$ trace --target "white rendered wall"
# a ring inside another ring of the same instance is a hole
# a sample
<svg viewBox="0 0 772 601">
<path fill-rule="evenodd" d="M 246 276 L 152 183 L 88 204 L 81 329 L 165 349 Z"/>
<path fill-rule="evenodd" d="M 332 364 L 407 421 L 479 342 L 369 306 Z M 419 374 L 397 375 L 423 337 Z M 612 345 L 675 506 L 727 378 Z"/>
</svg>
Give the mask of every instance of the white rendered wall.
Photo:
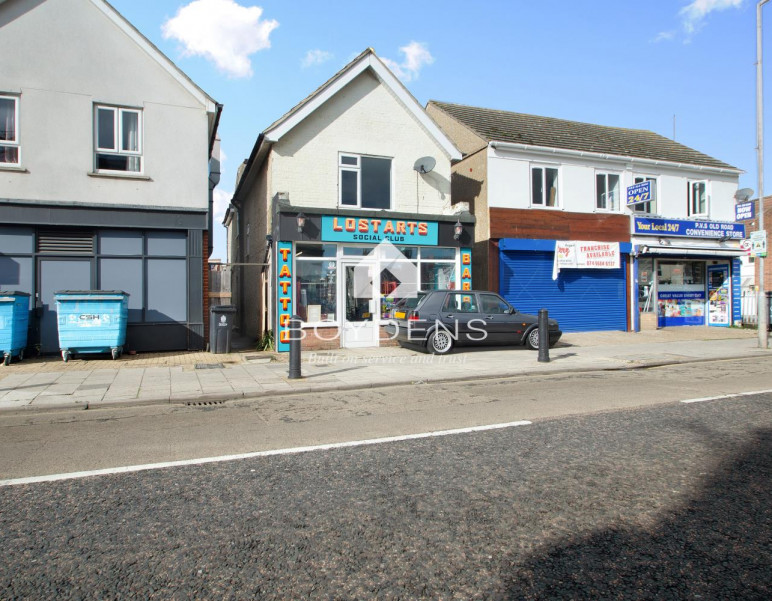
<svg viewBox="0 0 772 601">
<path fill-rule="evenodd" d="M 708 181 L 709 220 L 724 221 L 734 221 L 734 195 L 738 187 L 739 175 L 702 171 L 695 168 L 635 164 L 630 168 L 629 162 L 568 156 L 531 154 L 524 152 L 506 152 L 488 147 L 488 165 L 489 207 L 521 209 L 540 208 L 531 206 L 531 166 L 554 167 L 559 168 L 559 188 L 560 206 L 558 210 L 587 213 L 610 213 L 596 209 L 595 177 L 598 172 L 619 174 L 621 193 L 619 205 L 613 213 L 630 214 L 625 204 L 627 187 L 632 185 L 636 176 L 656 177 L 658 182 L 656 214 L 673 219 L 691 219 L 688 213 L 688 181 Z"/>
<path fill-rule="evenodd" d="M 338 207 L 339 152 L 370 155 L 392 158 L 392 210 L 411 213 L 440 214 L 448 211 L 450 206 L 450 160 L 442 149 L 404 106 L 370 72 L 364 72 L 299 125 L 289 132 L 273 146 L 271 176 L 271 197 L 280 192 L 287 192 L 292 205 L 334 209 Z M 436 166 L 430 174 L 419 175 L 413 168 L 415 161 L 425 155 L 436 158 Z"/>
<path fill-rule="evenodd" d="M 3 73 L 0 83 L 0 92 L 20 94 L 19 128 L 23 173 L 0 169 L 0 184 L 3 198 L 22 200 L 206 209 L 208 205 L 208 128 L 206 107 L 89 0 L 47 0 L 41 3 L 28 0 L 0 4 L 0 51 Z M 143 109 L 144 174 L 149 180 L 89 176 L 94 170 L 93 116 L 95 103 L 104 103 Z"/>
</svg>

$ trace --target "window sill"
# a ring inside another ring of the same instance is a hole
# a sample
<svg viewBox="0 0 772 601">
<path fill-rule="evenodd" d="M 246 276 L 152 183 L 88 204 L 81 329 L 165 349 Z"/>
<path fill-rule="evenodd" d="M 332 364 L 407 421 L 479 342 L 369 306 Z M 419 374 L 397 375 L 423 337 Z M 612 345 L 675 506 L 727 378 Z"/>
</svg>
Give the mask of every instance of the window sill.
<svg viewBox="0 0 772 601">
<path fill-rule="evenodd" d="M 5 171 L 23 173 L 29 173 L 29 170 L 23 167 L 14 165 L 6 164 L 0 164 L 0 171 Z"/>
<path fill-rule="evenodd" d="M 395 209 L 389 208 L 374 208 L 364 207 L 357 205 L 345 205 L 339 204 L 337 208 L 339 210 L 367 211 L 392 211 Z"/>
<path fill-rule="evenodd" d="M 89 177 L 112 179 L 124 179 L 129 180 L 150 181 L 154 181 L 149 176 L 136 174 L 120 173 L 86 172 Z"/>
<path fill-rule="evenodd" d="M 558 206 L 553 207 L 541 205 L 533 205 L 533 204 L 529 206 L 532 209 L 547 210 L 554 211 L 558 210 L 563 210 L 563 208 Z"/>
</svg>

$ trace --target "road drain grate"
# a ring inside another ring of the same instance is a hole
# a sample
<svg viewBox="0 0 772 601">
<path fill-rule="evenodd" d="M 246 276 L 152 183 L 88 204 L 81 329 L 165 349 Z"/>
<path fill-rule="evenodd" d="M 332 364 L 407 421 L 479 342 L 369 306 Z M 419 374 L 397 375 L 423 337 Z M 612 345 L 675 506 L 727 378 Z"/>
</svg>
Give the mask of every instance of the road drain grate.
<svg viewBox="0 0 772 601">
<path fill-rule="evenodd" d="M 223 363 L 198 363 L 200 364 L 195 364 L 195 369 L 223 369 L 224 367 Z"/>
<path fill-rule="evenodd" d="M 223 399 L 218 401 L 191 401 L 185 402 L 186 406 L 215 406 L 222 405 L 226 402 Z"/>
</svg>

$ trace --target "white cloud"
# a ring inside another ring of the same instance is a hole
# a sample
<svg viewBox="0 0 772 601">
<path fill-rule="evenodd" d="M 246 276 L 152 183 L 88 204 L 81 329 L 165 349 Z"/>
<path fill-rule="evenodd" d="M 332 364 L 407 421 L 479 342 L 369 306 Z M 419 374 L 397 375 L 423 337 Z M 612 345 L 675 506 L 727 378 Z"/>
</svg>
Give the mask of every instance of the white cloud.
<svg viewBox="0 0 772 601">
<path fill-rule="evenodd" d="M 318 49 L 309 50 L 301 62 L 302 67 L 306 68 L 324 63 L 333 58 L 333 54 L 329 52 Z"/>
<path fill-rule="evenodd" d="M 385 58 L 381 59 L 396 76 L 406 82 L 417 79 L 422 68 L 433 63 L 434 59 L 430 53 L 426 44 L 418 42 L 412 41 L 406 46 L 400 47 L 399 51 L 405 56 L 401 63 Z"/>
<path fill-rule="evenodd" d="M 171 38 L 182 42 L 185 56 L 201 56 L 215 63 L 217 68 L 232 77 L 248 77 L 252 75 L 251 55 L 261 50 L 270 48 L 270 34 L 279 24 L 274 20 L 261 20 L 263 9 L 257 6 L 245 7 L 232 0 L 195 0 L 179 9 L 176 16 L 168 20 L 162 27 L 163 36 L 167 39 Z"/>
<path fill-rule="evenodd" d="M 688 35 L 692 35 L 702 27 L 707 16 L 712 12 L 741 7 L 744 0 L 692 0 L 689 4 L 682 8 L 679 13 L 682 19 L 684 29 Z"/>
<path fill-rule="evenodd" d="M 677 31 L 669 30 L 671 31 L 664 31 L 659 33 L 651 42 L 658 43 L 664 41 L 668 41 L 674 39 Z"/>
<path fill-rule="evenodd" d="M 222 223 L 223 220 L 233 194 L 232 192 L 226 191 L 218 187 L 214 189 L 213 198 L 213 218 L 215 223 Z"/>
</svg>

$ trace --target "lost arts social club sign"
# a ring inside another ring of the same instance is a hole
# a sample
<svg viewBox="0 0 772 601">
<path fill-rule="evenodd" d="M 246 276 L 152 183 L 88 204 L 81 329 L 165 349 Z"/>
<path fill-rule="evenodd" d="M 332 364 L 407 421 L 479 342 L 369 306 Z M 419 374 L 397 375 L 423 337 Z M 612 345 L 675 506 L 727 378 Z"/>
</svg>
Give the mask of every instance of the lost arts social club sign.
<svg viewBox="0 0 772 601">
<path fill-rule="evenodd" d="M 694 221 L 635 217 L 634 222 L 634 235 L 643 235 L 674 236 L 692 238 L 725 238 L 742 240 L 745 236 L 745 228 L 744 224 L 707 221 Z"/>
<path fill-rule="evenodd" d="M 334 242 L 363 243 L 369 243 L 376 244 L 386 240 L 396 244 L 425 245 L 438 245 L 438 223 L 415 220 L 404 220 L 385 218 L 333 216 L 322 216 L 322 240 Z"/>
</svg>

